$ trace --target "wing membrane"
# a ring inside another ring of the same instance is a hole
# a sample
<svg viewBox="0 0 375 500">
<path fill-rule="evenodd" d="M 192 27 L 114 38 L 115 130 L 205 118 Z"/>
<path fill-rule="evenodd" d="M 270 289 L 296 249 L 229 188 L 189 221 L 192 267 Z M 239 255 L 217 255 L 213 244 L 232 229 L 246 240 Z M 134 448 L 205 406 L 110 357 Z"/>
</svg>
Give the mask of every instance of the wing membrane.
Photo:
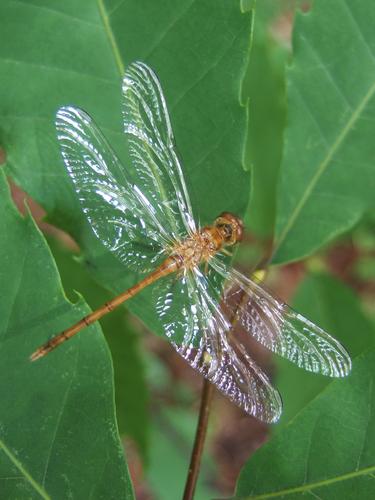
<svg viewBox="0 0 375 500">
<path fill-rule="evenodd" d="M 64 107 L 58 110 L 56 118 L 56 128 L 64 162 L 75 187 L 82 208 L 94 232 L 103 244 L 118 257 L 120 261 L 136 271 L 145 271 L 154 267 L 159 260 L 164 248 L 171 243 L 171 237 L 166 231 L 163 221 L 159 219 L 152 205 L 138 187 L 132 183 L 128 173 L 123 167 L 93 120 L 82 110 L 72 107 Z"/>
<path fill-rule="evenodd" d="M 351 371 L 351 361 L 349 355 L 339 342 L 322 329 L 292 309 L 284 303 L 271 296 L 266 290 L 234 269 L 229 269 L 215 257 L 210 263 L 215 270 L 226 280 L 223 298 L 226 311 L 230 314 L 235 314 L 237 322 L 251 335 L 264 346 L 274 352 L 288 359 L 300 367 L 309 371 L 333 377 L 344 377 Z"/>
<path fill-rule="evenodd" d="M 96 236 L 127 266 L 139 272 L 148 272 L 159 262 L 164 250 L 170 248 L 176 240 L 196 229 L 181 167 L 175 150 L 172 130 L 162 90 L 154 72 L 143 63 L 133 63 L 126 71 L 123 82 L 123 105 L 124 131 L 127 138 L 132 165 L 132 169 L 124 169 L 94 121 L 82 110 L 72 107 L 60 108 L 56 118 L 56 127 L 64 161 L 77 193 L 82 207 Z"/>
<path fill-rule="evenodd" d="M 266 422 L 276 422 L 281 414 L 282 404 L 279 394 L 272 386 L 267 376 L 247 353 L 242 344 L 231 333 L 231 324 L 220 311 L 218 291 L 208 278 L 198 268 L 174 282 L 168 280 L 162 281 L 156 285 L 154 291 L 157 312 L 171 343 L 179 354 L 196 370 L 216 386 L 223 394 L 249 414 L 254 416 Z"/>
<path fill-rule="evenodd" d="M 135 183 L 147 193 L 158 217 L 164 221 L 167 231 L 176 239 L 196 230 L 189 198 L 180 163 L 175 148 L 173 133 L 165 100 L 160 84 L 154 72 L 144 63 L 137 62 L 130 65 L 127 70 L 123 82 L 123 111 L 124 131 L 127 138 L 129 150 L 135 172 L 134 177 Z"/>
</svg>

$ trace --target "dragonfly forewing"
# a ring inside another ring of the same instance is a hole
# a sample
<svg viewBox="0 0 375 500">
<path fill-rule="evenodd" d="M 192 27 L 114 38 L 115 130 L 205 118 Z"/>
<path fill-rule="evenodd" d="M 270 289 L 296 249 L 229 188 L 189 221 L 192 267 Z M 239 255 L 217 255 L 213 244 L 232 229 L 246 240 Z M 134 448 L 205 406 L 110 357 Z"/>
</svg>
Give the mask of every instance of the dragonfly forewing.
<svg viewBox="0 0 375 500">
<path fill-rule="evenodd" d="M 163 223 L 169 234 L 178 239 L 194 232 L 196 228 L 186 184 L 176 149 L 172 128 L 163 92 L 155 74 L 145 63 L 137 62 L 129 66 L 124 77 L 122 89 L 123 95 L 122 109 L 123 113 L 124 130 L 132 163 L 134 183 L 150 194 L 150 199 L 158 217 Z"/>
<path fill-rule="evenodd" d="M 90 116 L 80 109 L 72 107 L 63 107 L 57 112 L 56 123 L 57 133 L 65 165 L 74 185 L 82 208 L 96 236 L 116 257 L 130 269 L 144 273 L 152 270 L 161 260 L 166 246 L 172 243 L 172 239 L 165 229 L 164 223 L 157 218 L 152 204 L 137 186 L 133 184 L 129 174 L 120 162 L 100 130 Z"/>
</svg>

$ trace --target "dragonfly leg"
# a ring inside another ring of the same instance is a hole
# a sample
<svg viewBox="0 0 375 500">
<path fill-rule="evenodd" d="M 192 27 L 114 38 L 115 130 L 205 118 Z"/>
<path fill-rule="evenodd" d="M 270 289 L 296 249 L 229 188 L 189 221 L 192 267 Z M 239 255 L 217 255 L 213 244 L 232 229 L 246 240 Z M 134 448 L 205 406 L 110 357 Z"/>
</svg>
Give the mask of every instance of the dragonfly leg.
<svg viewBox="0 0 375 500">
<path fill-rule="evenodd" d="M 227 256 L 232 257 L 233 255 L 233 253 L 229 251 L 225 248 L 221 248 L 220 251 L 222 253 Z"/>
<path fill-rule="evenodd" d="M 204 267 L 204 274 L 207 275 L 209 271 L 209 268 L 208 261 L 206 261 Z"/>
</svg>

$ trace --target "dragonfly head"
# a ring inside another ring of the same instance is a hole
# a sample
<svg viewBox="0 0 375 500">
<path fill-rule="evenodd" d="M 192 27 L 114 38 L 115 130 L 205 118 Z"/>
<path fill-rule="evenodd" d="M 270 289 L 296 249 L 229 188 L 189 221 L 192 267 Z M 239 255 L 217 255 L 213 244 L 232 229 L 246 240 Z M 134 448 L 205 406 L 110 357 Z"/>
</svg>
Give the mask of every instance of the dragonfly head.
<svg viewBox="0 0 375 500">
<path fill-rule="evenodd" d="M 235 215 L 229 212 L 224 212 L 216 218 L 214 223 L 215 227 L 219 230 L 223 239 L 225 245 L 232 245 L 242 240 L 243 234 L 243 223 L 241 219 Z"/>
</svg>

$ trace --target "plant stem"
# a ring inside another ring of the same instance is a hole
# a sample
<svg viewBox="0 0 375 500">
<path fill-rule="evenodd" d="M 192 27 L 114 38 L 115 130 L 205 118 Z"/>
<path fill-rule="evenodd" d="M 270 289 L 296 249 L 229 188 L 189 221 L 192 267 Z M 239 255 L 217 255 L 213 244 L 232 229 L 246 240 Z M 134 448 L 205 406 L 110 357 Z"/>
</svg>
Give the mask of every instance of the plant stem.
<svg viewBox="0 0 375 500">
<path fill-rule="evenodd" d="M 206 434 L 208 423 L 210 408 L 213 392 L 213 387 L 208 380 L 204 379 L 201 398 L 200 409 L 194 444 L 191 456 L 190 462 L 183 498 L 183 500 L 191 500 L 193 499 L 197 481 Z"/>
<path fill-rule="evenodd" d="M 192 500 L 196 486 L 206 434 L 208 423 L 210 408 L 213 392 L 213 385 L 206 379 L 204 379 L 201 398 L 200 409 L 194 444 L 191 456 L 190 462 L 183 498 L 183 500 Z M 254 272 L 261 269 L 267 269 L 267 265 L 269 260 L 266 256 L 256 267 Z M 237 322 L 237 308 L 231 317 L 232 331 Z M 246 298 L 246 295 L 243 293 L 240 299 L 239 304 Z"/>
</svg>

